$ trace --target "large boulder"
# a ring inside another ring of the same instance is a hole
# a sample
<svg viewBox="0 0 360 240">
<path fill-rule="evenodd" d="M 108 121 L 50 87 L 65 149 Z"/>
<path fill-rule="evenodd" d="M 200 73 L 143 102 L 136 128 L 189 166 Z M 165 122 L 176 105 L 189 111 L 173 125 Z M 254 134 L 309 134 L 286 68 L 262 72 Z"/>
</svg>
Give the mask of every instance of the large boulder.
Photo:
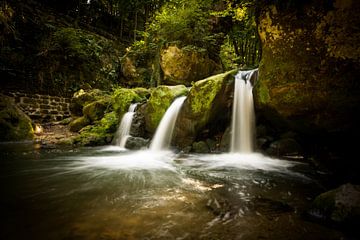
<svg viewBox="0 0 360 240">
<path fill-rule="evenodd" d="M 193 81 L 197 81 L 205 78 L 215 73 L 219 68 L 215 62 L 209 58 L 205 50 L 201 52 L 194 48 L 188 46 L 181 49 L 176 46 L 171 46 L 161 51 L 161 57 L 160 62 L 161 68 L 164 74 L 164 78 L 163 80 L 165 84 L 173 85 L 174 84 L 183 84 L 189 87 Z"/>
<path fill-rule="evenodd" d="M 148 102 L 142 106 L 140 112 L 145 118 L 146 131 L 150 133 L 154 133 L 164 114 L 175 98 L 188 94 L 188 89 L 184 85 L 170 86 L 161 85 L 154 89 L 152 92 Z"/>
<path fill-rule="evenodd" d="M 194 84 L 189 93 L 178 116 L 177 123 L 174 130 L 174 144 L 180 147 L 185 147 L 191 145 L 199 134 L 203 131 L 206 126 L 215 128 L 220 127 L 226 127 L 225 123 L 229 124 L 230 120 L 234 82 L 234 76 L 237 72 L 237 70 L 233 70 L 222 74 L 215 75 L 206 79 L 198 81 Z M 208 125 L 212 123 L 212 127 Z"/>
<path fill-rule="evenodd" d="M 331 151 L 337 151 L 341 154 L 346 154 L 350 157 L 355 146 L 351 138 L 357 138 L 360 132 L 358 126 L 360 119 L 354 113 L 360 111 L 360 87 L 359 83 L 360 59 L 360 52 L 357 44 L 360 40 L 359 28 L 360 20 L 356 14 L 360 9 L 360 1 L 353 1 L 337 0 L 320 2 L 312 0 L 302 3 L 298 2 L 298 7 L 293 9 L 290 5 L 286 6 L 280 2 L 275 5 L 263 5 L 259 18 L 259 34 L 262 44 L 262 58 L 259 70 L 259 79 L 254 88 L 254 95 L 257 113 L 265 112 L 264 117 L 271 121 L 272 116 L 278 115 L 282 120 L 288 124 L 289 129 L 282 129 L 282 131 L 294 130 L 302 134 L 309 149 L 316 143 L 327 144 Z"/>
<path fill-rule="evenodd" d="M 15 104 L 12 99 L 4 95 L 0 94 L 0 141 L 15 141 L 28 140 L 33 138 L 34 134 L 31 119 L 22 111 Z"/>
<path fill-rule="evenodd" d="M 107 109 L 109 108 L 110 104 L 110 100 L 102 99 L 104 100 L 99 100 L 88 104 L 83 107 L 83 115 L 87 118 L 92 122 L 99 120 L 103 117 Z"/>
<path fill-rule="evenodd" d="M 80 90 L 74 93 L 72 99 L 71 98 L 70 110 L 72 115 L 77 116 L 82 116 L 83 114 L 83 107 L 92 102 L 99 100 L 105 96 L 106 94 L 105 92 L 98 89 L 95 89 L 86 91 L 82 89 L 80 89 Z"/>
<path fill-rule="evenodd" d="M 144 91 L 139 88 L 135 89 L 119 88 L 114 91 L 114 92 L 112 96 L 112 105 L 114 110 L 118 115 L 121 118 L 123 114 L 127 112 L 129 107 L 132 103 L 139 102 L 145 100 L 147 96 L 147 92 Z"/>
<path fill-rule="evenodd" d="M 352 224 L 357 223 L 357 227 L 360 227 L 360 185 L 353 185 L 348 183 L 341 186 L 335 189 L 328 191 L 317 196 L 313 202 L 311 207 L 308 212 L 312 217 L 319 218 L 322 220 L 324 220 L 341 224 Z"/>
</svg>

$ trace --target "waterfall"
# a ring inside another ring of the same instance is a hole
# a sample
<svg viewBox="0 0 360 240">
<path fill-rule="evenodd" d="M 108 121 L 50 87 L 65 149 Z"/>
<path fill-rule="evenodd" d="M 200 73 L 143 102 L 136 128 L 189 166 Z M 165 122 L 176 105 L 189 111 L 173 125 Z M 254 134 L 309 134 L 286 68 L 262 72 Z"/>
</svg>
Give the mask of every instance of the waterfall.
<svg viewBox="0 0 360 240">
<path fill-rule="evenodd" d="M 170 147 L 172 136 L 173 130 L 176 122 L 177 116 L 185 99 L 186 99 L 186 95 L 182 97 L 176 98 L 167 110 L 161 120 L 159 126 L 158 126 L 150 146 L 150 150 L 154 151 L 165 150 Z"/>
<path fill-rule="evenodd" d="M 123 117 L 115 135 L 114 141 L 114 145 L 116 145 L 120 147 L 125 148 L 125 146 L 127 139 L 130 135 L 130 131 L 132 122 L 136 107 L 137 107 L 137 103 L 130 105 L 127 113 L 125 113 Z"/>
<path fill-rule="evenodd" d="M 245 71 L 240 71 L 235 77 L 234 97 L 233 101 L 232 124 L 231 145 L 230 152 L 235 153 L 249 153 L 253 152 L 254 148 L 254 137 L 255 119 L 253 99 L 251 78 L 254 76 L 257 77 L 258 72 L 257 68 L 253 70 Z"/>
</svg>

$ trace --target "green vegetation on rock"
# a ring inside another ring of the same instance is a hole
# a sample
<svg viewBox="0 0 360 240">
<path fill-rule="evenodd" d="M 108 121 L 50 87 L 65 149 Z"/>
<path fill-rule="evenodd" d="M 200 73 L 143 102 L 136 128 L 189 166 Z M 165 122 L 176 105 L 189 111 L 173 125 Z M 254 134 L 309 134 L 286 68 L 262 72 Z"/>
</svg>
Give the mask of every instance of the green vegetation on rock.
<svg viewBox="0 0 360 240">
<path fill-rule="evenodd" d="M 131 103 L 139 102 L 145 100 L 148 94 L 149 93 L 140 88 L 131 89 L 123 88 L 117 88 L 112 95 L 112 104 L 114 111 L 119 115 L 117 116 L 121 116 L 128 111 L 128 109 Z M 136 93 L 138 92 L 139 94 Z"/>
<path fill-rule="evenodd" d="M 181 96 L 188 94 L 188 89 L 184 85 L 170 86 L 161 85 L 153 90 L 145 108 L 145 114 L 146 130 L 152 133 L 155 132 L 156 128 L 160 122 L 164 114 L 175 98 Z"/>
<path fill-rule="evenodd" d="M 33 138 L 34 134 L 31 119 L 14 104 L 10 98 L 0 94 L 0 130 L 1 134 L 0 137 L 0 141 L 14 141 L 29 140 Z"/>
<path fill-rule="evenodd" d="M 101 119 L 104 115 L 107 109 L 109 108 L 110 104 L 110 99 L 104 99 L 96 101 L 95 101 L 84 106 L 83 111 L 83 115 L 93 122 Z"/>
<path fill-rule="evenodd" d="M 80 135 L 74 139 L 74 144 L 84 146 L 89 146 L 104 145 L 110 143 L 116 131 L 118 123 L 118 118 L 116 112 L 112 112 L 105 114 L 103 118 L 92 125 L 89 125 L 85 127 L 80 131 Z"/>
<path fill-rule="evenodd" d="M 69 127 L 70 131 L 74 132 L 78 132 L 79 131 L 83 128 L 91 123 L 91 122 L 87 117 L 83 116 L 78 118 L 77 118 L 69 123 Z"/>
<path fill-rule="evenodd" d="M 213 108 L 216 104 L 216 97 L 219 93 L 222 88 L 227 84 L 230 79 L 233 79 L 234 75 L 238 70 L 233 70 L 228 72 L 212 76 L 206 79 L 196 82 L 193 86 L 189 94 L 187 101 L 191 109 L 191 115 L 196 117 L 200 122 L 196 123 L 201 126 L 205 125 L 209 119 L 212 113 Z"/>
</svg>

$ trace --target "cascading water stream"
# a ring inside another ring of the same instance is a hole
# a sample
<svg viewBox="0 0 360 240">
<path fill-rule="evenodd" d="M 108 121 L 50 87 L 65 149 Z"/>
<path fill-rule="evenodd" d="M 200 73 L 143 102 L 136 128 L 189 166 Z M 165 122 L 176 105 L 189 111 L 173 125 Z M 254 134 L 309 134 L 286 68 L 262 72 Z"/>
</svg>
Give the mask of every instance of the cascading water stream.
<svg viewBox="0 0 360 240">
<path fill-rule="evenodd" d="M 183 103 L 186 98 L 186 96 L 176 98 L 167 110 L 164 115 L 160 122 L 159 126 L 158 126 L 150 146 L 150 150 L 153 151 L 157 151 L 164 150 L 168 149 L 171 143 L 172 136 L 177 117 Z"/>
<path fill-rule="evenodd" d="M 253 99 L 251 78 L 254 76 L 257 77 L 258 72 L 257 68 L 253 70 L 245 71 L 240 71 L 235 77 L 234 98 L 233 102 L 232 123 L 232 129 L 231 142 L 230 153 L 249 153 L 253 152 L 254 148 L 254 139 L 255 117 Z"/>
<path fill-rule="evenodd" d="M 122 119 L 118 129 L 115 135 L 114 141 L 114 145 L 116 145 L 122 148 L 125 148 L 126 143 L 127 139 L 130 135 L 130 131 L 132 122 L 136 107 L 137 107 L 137 103 L 130 105 L 127 113 L 125 113 Z"/>
</svg>

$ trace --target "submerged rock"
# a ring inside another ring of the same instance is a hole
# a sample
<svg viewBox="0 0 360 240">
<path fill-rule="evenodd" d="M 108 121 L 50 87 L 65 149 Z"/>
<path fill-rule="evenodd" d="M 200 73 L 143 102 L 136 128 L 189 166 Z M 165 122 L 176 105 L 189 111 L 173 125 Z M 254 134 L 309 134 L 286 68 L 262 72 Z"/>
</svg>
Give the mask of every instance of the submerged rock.
<svg viewBox="0 0 360 240">
<path fill-rule="evenodd" d="M 16 106 L 12 99 L 4 95 L 0 94 L 0 141 L 15 141 L 28 140 L 34 138 L 34 133 L 31 120 L 21 109 Z"/>
<path fill-rule="evenodd" d="M 209 153 L 210 150 L 209 147 L 206 142 L 202 141 L 198 141 L 200 142 L 194 142 L 192 145 L 192 151 L 196 153 Z"/>
<path fill-rule="evenodd" d="M 127 139 L 125 146 L 127 149 L 134 150 L 138 150 L 144 148 L 146 148 L 149 144 L 149 139 L 145 139 L 140 137 L 137 137 L 129 136 Z"/>
</svg>

